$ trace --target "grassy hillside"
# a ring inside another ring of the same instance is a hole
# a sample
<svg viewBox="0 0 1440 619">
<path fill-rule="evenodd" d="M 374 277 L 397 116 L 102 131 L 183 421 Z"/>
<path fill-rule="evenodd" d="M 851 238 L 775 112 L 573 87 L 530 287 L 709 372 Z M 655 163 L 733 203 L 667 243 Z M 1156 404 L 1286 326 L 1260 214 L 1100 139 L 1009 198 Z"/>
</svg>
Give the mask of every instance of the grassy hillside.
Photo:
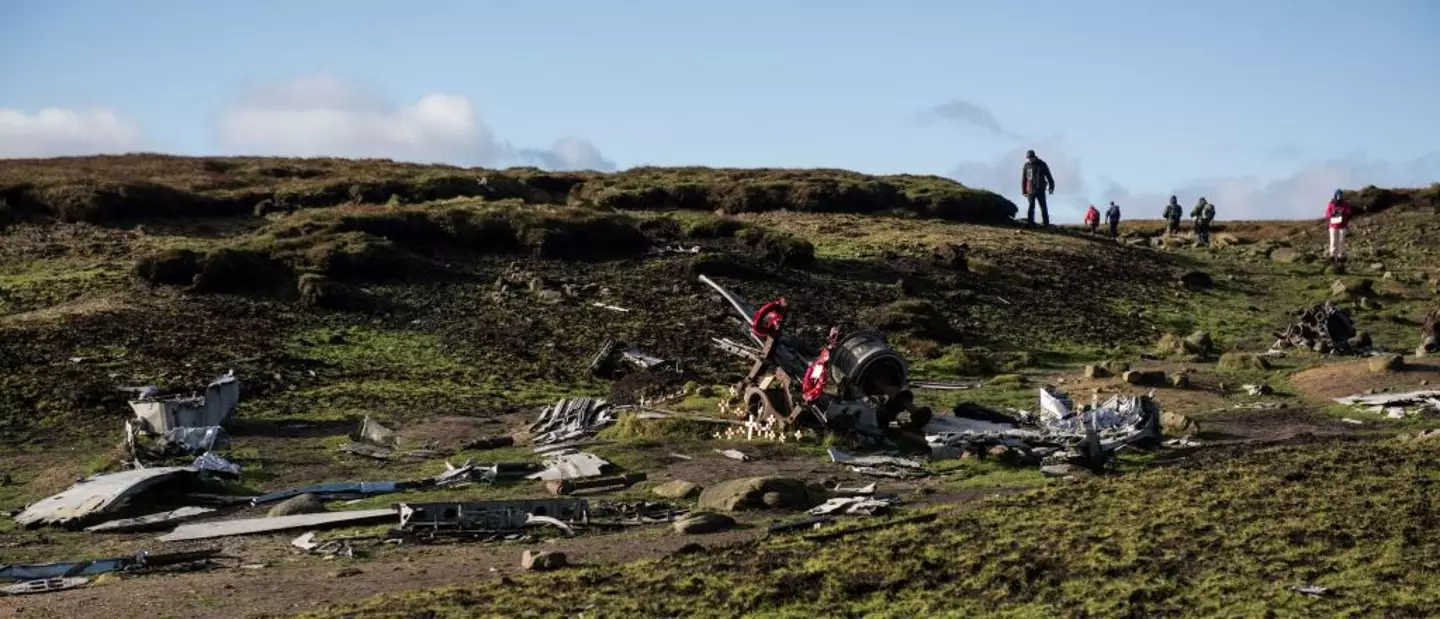
<svg viewBox="0 0 1440 619">
<path fill-rule="evenodd" d="M 938 177 L 905 175 L 878 177 L 837 170 L 638 168 L 612 174 L 543 172 L 533 168 L 491 170 L 398 163 L 388 160 L 233 158 L 190 158 L 159 155 L 129 155 L 0 161 L 0 219 L 33 216 L 48 216 L 100 224 L 157 217 L 226 217 L 285 207 L 310 208 L 356 203 L 389 204 L 422 203 L 464 196 L 482 196 L 490 200 L 516 199 L 533 204 L 584 204 L 610 209 L 639 210 L 676 209 L 736 213 L 784 210 L 808 212 L 898 212 L 956 221 L 995 222 L 1009 219 L 1016 211 L 1014 204 L 994 193 Z"/>
<path fill-rule="evenodd" d="M 256 492 L 326 481 L 402 479 L 443 471 L 438 459 L 378 463 L 335 451 L 367 415 L 427 444 L 517 431 L 540 405 L 572 394 L 622 397 L 685 390 L 675 410 L 709 415 L 747 364 L 715 349 L 710 339 L 738 334 L 728 306 L 696 278 L 707 274 L 757 303 L 785 296 L 793 307 L 786 330 L 817 343 L 831 326 L 880 328 L 910 360 L 915 377 L 987 381 L 980 390 L 916 394 L 941 412 L 960 402 L 1033 407 L 1037 386 L 1058 384 L 1077 396 L 1144 391 L 1114 378 L 1085 378 L 1080 366 L 1109 359 L 1189 377 L 1190 385 L 1157 390 L 1165 409 L 1198 419 L 1215 448 L 1137 454 L 1115 478 L 1047 485 L 1035 468 L 991 460 L 936 463 L 934 478 L 892 486 L 913 499 L 907 511 L 941 509 L 939 520 L 831 542 L 773 541 L 631 566 L 685 540 L 659 530 L 576 538 L 597 563 L 577 572 L 419 594 L 404 590 L 453 583 L 437 563 L 429 576 L 386 577 L 412 560 L 513 567 L 515 545 L 427 552 L 391 547 L 354 560 L 366 573 L 354 579 L 321 578 L 334 564 L 300 557 L 233 583 L 232 595 L 266 614 L 395 593 L 357 606 L 369 615 L 479 612 L 524 606 L 540 614 L 573 614 L 591 603 L 608 614 L 793 614 L 817 606 L 832 614 L 925 614 L 953 608 L 992 614 L 1242 614 L 1333 614 L 1371 603 L 1396 615 L 1416 614 L 1433 604 L 1425 577 L 1395 570 L 1432 552 L 1422 493 L 1433 449 L 1388 439 L 1432 424 L 1337 410 L 1317 390 L 1411 389 L 1440 381 L 1440 366 L 1377 374 L 1310 353 L 1294 353 L 1262 370 L 1217 365 L 1220 352 L 1265 350 L 1296 308 L 1327 300 L 1343 304 L 1377 346 L 1411 352 L 1440 280 L 1436 190 L 1359 190 L 1366 212 L 1356 223 L 1349 273 L 1337 274 L 1322 261 L 1323 229 L 1315 222 L 1220 222 L 1212 248 L 1196 248 L 1188 237 L 1161 238 L 1153 222 L 1126 222 L 1119 242 L 1066 229 L 1034 230 L 1009 225 L 1015 206 L 994 194 L 932 177 L 875 177 L 834 170 L 637 169 L 615 174 L 556 174 L 531 169 L 479 170 L 373 161 L 138 156 L 0 161 L 0 471 L 1 512 L 54 493 L 82 474 L 117 468 L 120 425 L 130 414 L 120 387 L 151 384 L 192 389 L 233 368 L 245 387 L 229 456 L 244 468 L 243 485 Z M 864 482 L 824 463 L 822 443 L 737 443 L 630 425 L 595 450 L 625 469 L 704 483 L 767 472 Z M 186 588 L 153 591 L 140 579 L 43 597 L 42 611 L 78 612 L 98 595 L 116 615 L 149 613 L 148 599 L 187 616 L 213 616 L 226 607 Z M 3 519 L 0 534 L 5 560 L 44 561 L 128 554 L 154 545 L 152 537 L 16 531 Z M 595 377 L 586 366 L 608 338 L 684 364 L 681 376 Z M 372 501 L 536 496 L 544 490 L 524 484 L 396 495 Z M 258 562 L 288 552 L 280 535 L 230 540 L 226 550 Z M 521 447 L 499 452 L 451 451 L 451 461 L 538 458 Z M 1215 350 L 1161 350 L 1159 341 L 1208 332 Z M 1308 602 L 1283 588 L 1312 582 L 1337 588 L 1342 597 Z M 969 504 L 977 489 L 1025 490 L 1040 491 Z M 1264 380 L 1278 392 L 1266 399 L 1244 396 L 1237 385 Z M 712 453 L 737 446 L 764 457 L 738 464 Z M 1372 294 L 1334 292 L 1366 278 Z M 677 450 L 699 456 L 688 464 L 668 456 Z"/>
</svg>

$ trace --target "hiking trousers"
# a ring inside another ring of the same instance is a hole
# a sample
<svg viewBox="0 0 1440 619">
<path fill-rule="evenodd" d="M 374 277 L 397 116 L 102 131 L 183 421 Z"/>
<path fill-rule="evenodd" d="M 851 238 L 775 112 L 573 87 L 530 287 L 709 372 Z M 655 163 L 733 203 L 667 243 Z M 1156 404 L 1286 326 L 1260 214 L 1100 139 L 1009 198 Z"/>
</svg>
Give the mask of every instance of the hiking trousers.
<svg viewBox="0 0 1440 619">
<path fill-rule="evenodd" d="M 1332 258 L 1344 258 L 1346 242 L 1346 228 L 1329 228 L 1329 256 Z"/>
<path fill-rule="evenodd" d="M 1114 237 L 1118 237 L 1118 226 L 1119 222 L 1117 220 L 1113 220 L 1108 223 L 1109 236 Z"/>
<path fill-rule="evenodd" d="M 1034 194 L 1027 195 L 1028 206 L 1027 217 L 1027 221 L 1032 224 L 1035 222 L 1035 208 L 1038 201 L 1041 212 L 1043 224 L 1049 226 L 1048 210 L 1045 193 L 1042 191 Z"/>
</svg>

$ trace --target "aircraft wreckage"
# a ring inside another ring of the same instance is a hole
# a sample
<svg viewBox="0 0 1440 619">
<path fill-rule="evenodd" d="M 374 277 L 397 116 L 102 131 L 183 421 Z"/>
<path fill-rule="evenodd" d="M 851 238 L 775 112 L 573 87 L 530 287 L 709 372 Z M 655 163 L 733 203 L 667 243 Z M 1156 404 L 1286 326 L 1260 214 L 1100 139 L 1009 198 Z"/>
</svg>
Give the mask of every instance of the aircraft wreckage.
<svg viewBox="0 0 1440 619">
<path fill-rule="evenodd" d="M 722 338 L 713 340 L 721 349 L 753 361 L 750 370 L 735 388 L 742 396 L 746 414 L 753 419 L 777 419 L 788 424 L 818 426 L 834 431 L 849 431 L 884 442 L 884 430 L 908 412 L 907 429 L 923 431 L 936 457 L 955 457 L 967 450 L 1005 445 L 1045 464 L 1079 463 L 1093 468 L 1103 465 L 1117 449 L 1142 441 L 1159 439 L 1161 408 L 1153 396 L 1115 396 L 1104 402 L 1077 408 L 1061 391 L 1041 388 L 1038 412 L 1017 411 L 1012 415 L 959 406 L 955 415 L 934 416 L 929 407 L 916 405 L 906 359 L 875 330 L 861 330 L 841 338 L 838 327 L 832 328 L 824 345 L 814 355 L 805 352 L 818 349 L 783 332 L 789 307 L 785 297 L 754 308 L 743 298 L 703 275 L 698 279 L 717 291 L 731 306 L 743 324 L 748 343 Z"/>
</svg>

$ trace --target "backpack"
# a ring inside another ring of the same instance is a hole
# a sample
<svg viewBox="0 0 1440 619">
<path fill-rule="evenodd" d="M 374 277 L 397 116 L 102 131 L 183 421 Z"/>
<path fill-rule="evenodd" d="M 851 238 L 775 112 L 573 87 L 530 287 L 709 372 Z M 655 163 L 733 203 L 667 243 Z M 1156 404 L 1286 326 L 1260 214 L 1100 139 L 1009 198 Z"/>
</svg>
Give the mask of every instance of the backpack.
<svg viewBox="0 0 1440 619">
<path fill-rule="evenodd" d="M 1208 221 L 1214 219 L 1215 215 L 1215 209 L 1212 203 L 1207 202 L 1202 212 L 1203 218 Z"/>
</svg>

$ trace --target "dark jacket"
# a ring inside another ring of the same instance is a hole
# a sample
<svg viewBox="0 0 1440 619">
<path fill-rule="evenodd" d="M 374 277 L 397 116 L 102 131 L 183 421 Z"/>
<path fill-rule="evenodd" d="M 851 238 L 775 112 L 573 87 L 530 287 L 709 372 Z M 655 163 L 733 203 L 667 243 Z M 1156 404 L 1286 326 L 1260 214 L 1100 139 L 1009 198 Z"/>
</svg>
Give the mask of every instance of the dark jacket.
<svg viewBox="0 0 1440 619">
<path fill-rule="evenodd" d="M 1121 218 L 1121 211 L 1118 205 L 1112 204 L 1107 209 L 1105 217 L 1107 222 L 1118 222 Z"/>
<path fill-rule="evenodd" d="M 1165 208 L 1163 217 L 1167 220 L 1172 221 L 1177 221 L 1181 219 L 1183 215 L 1182 207 L 1177 203 L 1169 203 Z"/>
<path fill-rule="evenodd" d="M 1048 189 L 1053 190 L 1055 183 L 1047 164 L 1037 157 L 1026 162 L 1022 170 L 1022 193 L 1027 196 L 1043 194 Z"/>
</svg>

